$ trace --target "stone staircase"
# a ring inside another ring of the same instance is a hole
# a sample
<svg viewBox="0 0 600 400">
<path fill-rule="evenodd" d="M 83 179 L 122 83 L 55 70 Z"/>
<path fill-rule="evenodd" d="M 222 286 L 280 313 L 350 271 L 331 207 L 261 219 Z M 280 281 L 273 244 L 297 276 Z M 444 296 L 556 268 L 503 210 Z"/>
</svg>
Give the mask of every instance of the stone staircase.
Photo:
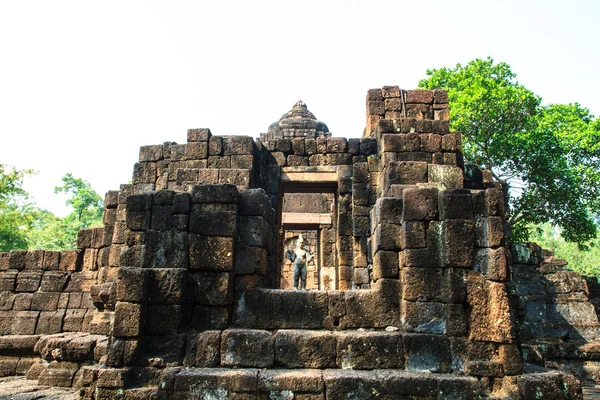
<svg viewBox="0 0 600 400">
<path fill-rule="evenodd" d="M 287 291 L 271 289 L 250 289 L 235 302 L 232 328 L 221 330 L 208 330 L 188 336 L 183 366 L 166 367 L 154 379 L 154 388 L 144 387 L 134 388 L 136 379 L 132 370 L 96 370 L 99 375 L 96 379 L 95 399 L 117 399 L 125 385 L 128 398 L 187 399 L 300 399 L 304 400 L 369 399 L 532 399 L 541 390 L 552 399 L 579 399 L 578 386 L 572 376 L 558 372 L 547 372 L 538 368 L 521 375 L 521 365 L 513 365 L 513 376 L 508 358 L 499 348 L 497 359 L 486 359 L 487 349 L 478 348 L 466 339 L 439 334 L 413 333 L 405 332 L 380 320 L 369 304 L 372 293 L 361 291 L 363 298 L 357 301 L 354 309 L 331 312 L 341 305 L 334 300 L 358 292 L 332 291 Z M 474 360 L 479 350 L 482 360 Z"/>
</svg>

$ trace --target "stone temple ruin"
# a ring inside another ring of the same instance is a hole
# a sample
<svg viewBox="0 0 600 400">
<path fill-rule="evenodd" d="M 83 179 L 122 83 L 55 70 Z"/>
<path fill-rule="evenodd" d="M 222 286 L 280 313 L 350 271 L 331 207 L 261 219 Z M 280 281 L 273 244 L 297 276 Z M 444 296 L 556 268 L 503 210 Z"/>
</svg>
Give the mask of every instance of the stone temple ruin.
<svg viewBox="0 0 600 400">
<path fill-rule="evenodd" d="M 25 375 L 43 385 L 79 388 L 83 399 L 290 399 L 307 400 L 366 399 L 582 399 L 580 380 L 600 380 L 600 355 L 597 284 L 563 268 L 566 262 L 533 244 L 511 243 L 505 212 L 505 189 L 481 169 L 463 163 L 460 134 L 449 130 L 447 95 L 445 91 L 401 90 L 396 85 L 368 91 L 366 125 L 362 139 L 333 137 L 324 123 L 318 121 L 300 101 L 256 141 L 247 136 L 216 136 L 208 129 L 189 129 L 186 144 L 167 143 L 141 147 L 131 183 L 106 194 L 103 227 L 79 231 L 77 251 L 13 251 L 0 255 L 0 375 Z M 307 264 L 307 290 L 293 290 L 293 267 L 285 255 L 300 239 L 313 257 Z"/>
</svg>

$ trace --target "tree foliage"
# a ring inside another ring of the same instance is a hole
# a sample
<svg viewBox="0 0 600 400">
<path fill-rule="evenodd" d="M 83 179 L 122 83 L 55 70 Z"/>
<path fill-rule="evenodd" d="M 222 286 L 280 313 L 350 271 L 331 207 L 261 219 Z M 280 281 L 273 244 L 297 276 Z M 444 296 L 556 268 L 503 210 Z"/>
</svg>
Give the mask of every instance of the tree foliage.
<svg viewBox="0 0 600 400">
<path fill-rule="evenodd" d="M 55 193 L 67 193 L 68 197 L 66 202 L 67 206 L 73 207 L 71 213 L 65 217 L 59 217 L 46 210 L 41 210 L 32 202 L 28 193 L 22 187 L 24 178 L 34 173 L 30 170 L 19 170 L 15 169 L 7 170 L 5 166 L 0 164 L 0 251 L 4 252 L 12 250 L 21 249 L 64 250 L 75 248 L 78 231 L 83 228 L 101 226 L 103 202 L 101 198 L 91 187 L 89 183 L 68 173 L 62 178 L 62 185 L 55 187 Z"/>
<path fill-rule="evenodd" d="M 6 165 L 0 164 L 0 251 L 4 252 L 16 249 L 22 249 L 27 247 L 27 232 L 33 225 L 38 215 L 38 210 L 30 200 L 29 195 L 22 187 L 24 178 L 34 172 L 30 170 L 18 170 L 14 168 L 8 169 Z"/>
<path fill-rule="evenodd" d="M 66 205 L 73 207 L 73 217 L 82 224 L 82 226 L 87 228 L 101 220 L 102 214 L 103 201 L 99 194 L 93 190 L 90 184 L 86 181 L 79 178 L 75 178 L 71 173 L 67 173 L 62 179 L 63 185 L 54 188 L 54 193 L 66 193 L 70 195 L 66 201 Z"/>
<path fill-rule="evenodd" d="M 532 239 L 544 248 L 552 249 L 557 257 L 566 259 L 569 263 L 567 268 L 586 276 L 592 276 L 600 279 L 600 239 L 596 238 L 588 251 L 583 251 L 574 243 L 567 242 L 562 238 L 560 230 L 547 223 L 532 227 Z"/>
<path fill-rule="evenodd" d="M 89 182 L 79 178 L 75 178 L 71 173 L 67 173 L 62 179 L 62 185 L 55 187 L 54 192 L 69 194 L 65 204 L 73 209 L 66 217 L 59 217 L 47 212 L 43 213 L 36 222 L 35 229 L 31 229 L 28 236 L 29 248 L 33 248 L 49 250 L 65 250 L 75 248 L 78 230 L 102 225 L 102 216 L 103 202 L 100 196 L 92 188 Z"/>
<path fill-rule="evenodd" d="M 483 60 L 477 59 L 464 65 L 458 64 L 453 68 L 441 68 L 426 71 L 428 78 L 420 81 L 419 86 L 428 89 L 443 88 L 449 92 L 451 127 L 463 134 L 464 154 L 467 160 L 492 171 L 494 178 L 505 182 L 510 190 L 510 201 L 509 220 L 513 225 L 513 240 L 527 240 L 532 234 L 530 226 L 547 222 L 560 227 L 564 240 L 584 246 L 596 237 L 598 228 L 590 214 L 600 208 L 600 122 L 591 115 L 589 111 L 578 104 L 561 104 L 541 105 L 541 98 L 520 84 L 507 63 L 495 63 L 492 58 Z"/>
</svg>

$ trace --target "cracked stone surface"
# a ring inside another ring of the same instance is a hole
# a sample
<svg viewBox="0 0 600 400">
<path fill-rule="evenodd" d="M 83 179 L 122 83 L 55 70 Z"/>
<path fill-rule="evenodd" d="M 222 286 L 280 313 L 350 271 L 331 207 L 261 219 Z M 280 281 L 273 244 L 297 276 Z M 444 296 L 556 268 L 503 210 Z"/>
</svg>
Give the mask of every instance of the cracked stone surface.
<svg viewBox="0 0 600 400">
<path fill-rule="evenodd" d="M 77 389 L 65 388 L 54 388 L 38 385 L 37 380 L 28 380 L 22 376 L 0 377 L 0 400 L 36 400 L 41 399 L 64 400 L 75 400 L 79 399 L 79 393 Z"/>
</svg>

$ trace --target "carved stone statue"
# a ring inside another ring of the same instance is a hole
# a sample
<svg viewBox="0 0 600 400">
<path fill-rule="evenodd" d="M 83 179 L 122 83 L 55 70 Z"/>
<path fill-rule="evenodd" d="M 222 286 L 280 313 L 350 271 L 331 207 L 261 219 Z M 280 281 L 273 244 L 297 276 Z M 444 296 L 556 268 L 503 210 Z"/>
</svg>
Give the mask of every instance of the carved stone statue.
<svg viewBox="0 0 600 400">
<path fill-rule="evenodd" d="M 307 271 L 307 263 L 312 260 L 313 256 L 311 252 L 305 249 L 304 239 L 301 234 L 298 239 L 296 247 L 292 250 L 287 250 L 286 255 L 287 258 L 294 263 L 293 278 L 293 285 L 294 289 L 298 290 L 298 281 L 300 278 L 301 284 L 301 289 L 306 289 Z"/>
</svg>

